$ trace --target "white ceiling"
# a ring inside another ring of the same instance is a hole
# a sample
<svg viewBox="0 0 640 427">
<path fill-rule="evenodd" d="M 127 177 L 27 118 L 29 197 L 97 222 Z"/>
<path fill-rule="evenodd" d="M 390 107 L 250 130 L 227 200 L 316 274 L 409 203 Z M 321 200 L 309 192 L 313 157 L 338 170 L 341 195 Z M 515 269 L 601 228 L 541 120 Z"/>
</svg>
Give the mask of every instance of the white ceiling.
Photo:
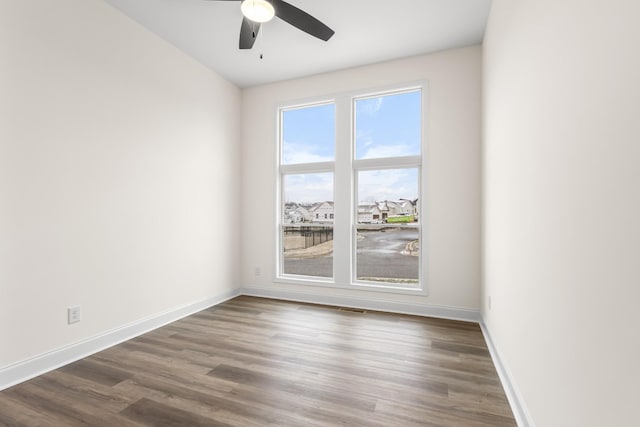
<svg viewBox="0 0 640 427">
<path fill-rule="evenodd" d="M 491 0 L 286 0 L 291 4 L 311 14 L 334 30 L 335 34 L 327 43 L 315 38 L 276 18 L 262 26 L 260 33 L 252 50 L 242 51 L 238 49 L 239 30 L 242 18 L 238 1 L 180 0 L 104 0 L 147 28 L 240 87 L 246 87 L 441 50 L 482 43 Z"/>
</svg>

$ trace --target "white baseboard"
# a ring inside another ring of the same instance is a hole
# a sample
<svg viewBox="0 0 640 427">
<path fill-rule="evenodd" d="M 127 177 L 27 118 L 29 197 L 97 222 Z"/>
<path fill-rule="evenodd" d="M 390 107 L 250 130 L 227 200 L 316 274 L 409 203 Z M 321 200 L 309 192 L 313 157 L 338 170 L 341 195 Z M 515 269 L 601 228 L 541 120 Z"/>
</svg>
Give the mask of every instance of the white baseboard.
<svg viewBox="0 0 640 427">
<path fill-rule="evenodd" d="M 533 421 L 525 403 L 515 383 L 512 379 L 510 372 L 503 362 L 487 328 L 484 321 L 480 321 L 480 326 L 499 377 L 508 400 L 517 423 L 518 427 L 535 427 Z"/>
<path fill-rule="evenodd" d="M 240 290 L 236 289 L 216 296 L 177 307 L 171 309 L 105 332 L 101 334 L 48 352 L 26 360 L 4 367 L 0 369 L 0 390 L 2 390 L 68 364 L 165 325 L 240 295 Z"/>
<path fill-rule="evenodd" d="M 456 320 L 468 321 L 478 323 L 480 322 L 480 314 L 479 310 L 440 306 L 394 302 L 379 299 L 325 295 L 309 292 L 287 291 L 255 287 L 244 287 L 240 289 L 242 295 L 271 298 L 285 300 L 311 303 L 327 305 L 349 307 L 362 309 L 441 318 Z"/>
</svg>

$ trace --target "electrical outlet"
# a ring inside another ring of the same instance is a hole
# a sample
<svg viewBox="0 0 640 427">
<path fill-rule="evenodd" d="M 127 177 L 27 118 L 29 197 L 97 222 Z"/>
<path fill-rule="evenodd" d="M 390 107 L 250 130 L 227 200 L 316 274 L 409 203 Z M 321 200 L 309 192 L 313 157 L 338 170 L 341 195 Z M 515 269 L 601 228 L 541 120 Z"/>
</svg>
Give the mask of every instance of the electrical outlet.
<svg viewBox="0 0 640 427">
<path fill-rule="evenodd" d="M 73 306 L 68 308 L 68 324 L 78 323 L 81 319 L 80 306 Z"/>
<path fill-rule="evenodd" d="M 255 276 L 259 276 L 261 275 L 261 271 L 260 267 L 255 267 L 255 268 L 254 272 Z"/>
<path fill-rule="evenodd" d="M 487 301 L 488 309 L 491 310 L 492 306 L 492 301 L 491 296 L 488 296 Z"/>
</svg>

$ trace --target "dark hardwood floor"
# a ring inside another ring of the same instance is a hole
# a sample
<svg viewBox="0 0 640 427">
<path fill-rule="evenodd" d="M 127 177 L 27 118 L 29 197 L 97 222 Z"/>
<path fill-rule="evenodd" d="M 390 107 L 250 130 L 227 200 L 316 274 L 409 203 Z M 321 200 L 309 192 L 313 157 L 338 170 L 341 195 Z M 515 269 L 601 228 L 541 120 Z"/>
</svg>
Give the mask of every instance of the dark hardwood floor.
<svg viewBox="0 0 640 427">
<path fill-rule="evenodd" d="M 478 325 L 471 323 L 374 312 L 356 312 L 332 307 L 248 297 L 238 297 L 77 362 L 0 392 L 0 426 L 290 426 L 512 426 L 516 425 Z"/>
</svg>

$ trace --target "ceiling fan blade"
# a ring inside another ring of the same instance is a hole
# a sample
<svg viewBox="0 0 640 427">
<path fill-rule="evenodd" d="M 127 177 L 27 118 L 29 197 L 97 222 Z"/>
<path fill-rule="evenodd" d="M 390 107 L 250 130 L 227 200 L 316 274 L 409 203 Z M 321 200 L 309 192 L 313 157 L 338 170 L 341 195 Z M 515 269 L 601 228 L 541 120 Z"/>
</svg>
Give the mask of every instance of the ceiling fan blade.
<svg viewBox="0 0 640 427">
<path fill-rule="evenodd" d="M 275 10 L 275 15 L 286 22 L 307 33 L 322 40 L 327 41 L 336 33 L 330 28 L 317 19 L 307 13 L 288 3 L 282 0 L 270 0 Z"/>
<path fill-rule="evenodd" d="M 239 42 L 239 49 L 251 49 L 253 46 L 258 35 L 260 28 L 260 24 L 249 20 L 247 18 L 243 18 L 241 26 Z"/>
</svg>

